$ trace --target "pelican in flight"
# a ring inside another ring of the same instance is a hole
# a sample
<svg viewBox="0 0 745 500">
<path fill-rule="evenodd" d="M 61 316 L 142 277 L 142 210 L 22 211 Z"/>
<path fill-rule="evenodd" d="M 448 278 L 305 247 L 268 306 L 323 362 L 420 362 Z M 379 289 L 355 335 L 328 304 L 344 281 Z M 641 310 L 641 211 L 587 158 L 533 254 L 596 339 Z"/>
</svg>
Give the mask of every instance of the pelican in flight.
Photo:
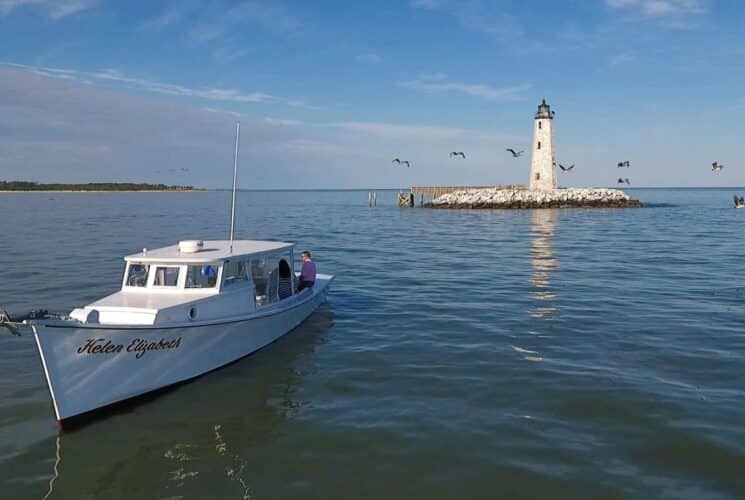
<svg viewBox="0 0 745 500">
<path fill-rule="evenodd" d="M 564 172 L 569 172 L 573 169 L 575 165 L 573 164 L 567 167 L 561 164 L 559 164 L 559 168 Z"/>
<path fill-rule="evenodd" d="M 464 153 L 465 152 L 451 152 L 449 156 L 452 158 L 452 157 L 456 157 L 460 156 L 463 159 L 467 158 L 466 157 Z"/>
<path fill-rule="evenodd" d="M 402 166 L 406 166 L 408 169 L 410 166 L 410 162 L 407 160 L 400 160 L 399 158 L 395 158 L 392 162 Z"/>
<path fill-rule="evenodd" d="M 617 182 L 620 184 L 626 183 L 624 184 L 630 185 L 630 182 L 628 178 L 619 178 Z"/>
<path fill-rule="evenodd" d="M 629 168 L 630 166 L 630 161 L 626 160 L 627 161 L 618 162 L 617 165 L 618 168 L 624 167 Z"/>
<path fill-rule="evenodd" d="M 720 164 L 716 161 L 712 163 L 712 171 L 717 172 L 721 171 L 724 167 L 724 165 Z"/>
<path fill-rule="evenodd" d="M 511 148 L 507 148 L 506 151 L 510 152 L 512 155 L 512 156 L 516 158 L 520 156 L 525 152 L 522 150 L 516 152 L 515 150 Z"/>
</svg>

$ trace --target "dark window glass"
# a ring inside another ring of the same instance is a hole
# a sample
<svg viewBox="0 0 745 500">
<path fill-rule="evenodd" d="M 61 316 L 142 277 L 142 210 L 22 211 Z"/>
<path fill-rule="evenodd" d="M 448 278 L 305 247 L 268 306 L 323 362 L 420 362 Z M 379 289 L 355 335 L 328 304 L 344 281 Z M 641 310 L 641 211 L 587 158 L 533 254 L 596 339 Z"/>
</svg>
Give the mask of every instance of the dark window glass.
<svg viewBox="0 0 745 500">
<path fill-rule="evenodd" d="M 155 278 L 152 286 L 160 286 L 173 287 L 177 286 L 179 273 L 179 267 L 157 267 L 155 273 Z"/>
<path fill-rule="evenodd" d="M 147 277 L 149 269 L 149 266 L 144 264 L 131 264 L 129 268 L 129 274 L 127 278 L 127 286 L 141 287 L 145 287 L 147 283 Z"/>
</svg>

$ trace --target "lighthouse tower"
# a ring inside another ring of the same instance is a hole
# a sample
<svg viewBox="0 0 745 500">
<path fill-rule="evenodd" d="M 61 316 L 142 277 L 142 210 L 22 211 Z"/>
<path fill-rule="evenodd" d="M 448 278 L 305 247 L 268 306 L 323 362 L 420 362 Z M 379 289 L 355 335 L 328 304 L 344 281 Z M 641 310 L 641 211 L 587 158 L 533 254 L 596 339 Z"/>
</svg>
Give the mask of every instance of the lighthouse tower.
<svg viewBox="0 0 745 500">
<path fill-rule="evenodd" d="M 553 140 L 553 113 L 544 99 L 538 107 L 538 110 L 535 116 L 531 163 L 529 188 L 532 190 L 551 190 L 557 188 L 557 182 L 555 158 Z"/>
</svg>

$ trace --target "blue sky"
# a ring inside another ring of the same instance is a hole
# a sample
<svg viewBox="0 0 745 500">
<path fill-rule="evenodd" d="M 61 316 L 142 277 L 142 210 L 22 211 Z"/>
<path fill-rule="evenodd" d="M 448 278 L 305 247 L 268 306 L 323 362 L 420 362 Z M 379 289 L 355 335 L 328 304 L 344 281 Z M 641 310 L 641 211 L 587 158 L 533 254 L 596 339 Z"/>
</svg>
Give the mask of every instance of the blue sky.
<svg viewBox="0 0 745 500">
<path fill-rule="evenodd" d="M 632 169 L 622 172 L 637 186 L 745 186 L 745 125 L 745 6 L 734 0 L 646 0 L 488 1 L 425 0 L 369 2 L 290 2 L 177 0 L 168 2 L 116 2 L 101 0 L 0 0 L 0 178 L 48 181 L 148 181 L 223 187 L 231 182 L 233 126 L 237 119 L 242 123 L 241 186 L 259 188 L 397 187 L 418 184 L 525 183 L 528 175 L 529 154 L 515 161 L 503 150 L 507 147 L 529 148 L 536 105 L 544 97 L 556 111 L 555 138 L 558 161 L 577 164 L 573 173 L 561 177 L 562 185 L 611 185 L 618 176 L 616 161 L 631 159 Z M 394 156 L 412 161 L 410 170 L 391 165 Z M 467 152 L 466 161 L 449 159 L 452 150 Z M 709 166 L 714 159 L 727 166 L 715 175 Z"/>
</svg>

